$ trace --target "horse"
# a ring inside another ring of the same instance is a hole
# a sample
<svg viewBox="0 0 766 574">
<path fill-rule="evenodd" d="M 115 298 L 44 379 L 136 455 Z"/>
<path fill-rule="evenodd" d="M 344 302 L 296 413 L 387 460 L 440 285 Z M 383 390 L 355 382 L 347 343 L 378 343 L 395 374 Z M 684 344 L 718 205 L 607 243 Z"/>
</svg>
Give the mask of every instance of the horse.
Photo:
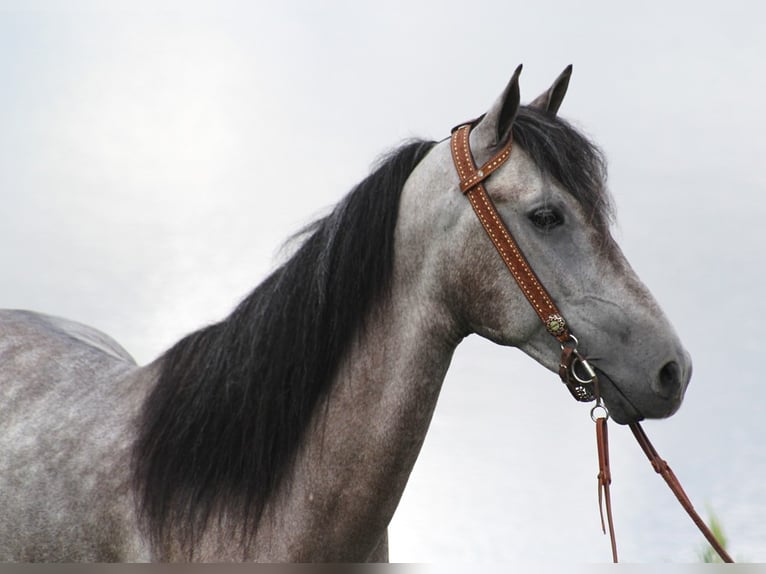
<svg viewBox="0 0 766 574">
<path fill-rule="evenodd" d="M 410 140 L 389 153 L 327 214 L 301 232 L 296 250 L 223 319 L 186 336 L 148 365 L 141 366 L 112 338 L 78 322 L 22 310 L 0 311 L 0 560 L 13 561 L 387 561 L 387 529 L 424 440 L 451 357 L 460 341 L 473 332 L 500 345 L 516 347 L 553 372 L 559 368 L 560 344 L 550 337 L 483 231 L 460 188 L 448 141 Z M 518 68 L 504 90 L 470 132 L 470 147 L 479 166 L 512 140 L 509 159 L 483 183 L 535 272 L 578 334 L 580 347 L 599 376 L 601 397 L 613 420 L 621 424 L 670 416 L 679 408 L 691 375 L 691 362 L 668 319 L 628 263 L 610 232 L 614 217 L 603 151 L 557 113 L 569 85 L 571 65 L 538 98 L 521 105 Z"/>
</svg>

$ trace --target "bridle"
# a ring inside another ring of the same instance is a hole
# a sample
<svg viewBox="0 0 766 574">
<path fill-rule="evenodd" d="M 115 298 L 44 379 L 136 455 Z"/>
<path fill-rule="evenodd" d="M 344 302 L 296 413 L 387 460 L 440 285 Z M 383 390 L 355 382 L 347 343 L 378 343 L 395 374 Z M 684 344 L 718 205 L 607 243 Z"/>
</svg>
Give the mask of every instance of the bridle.
<svg viewBox="0 0 766 574">
<path fill-rule="evenodd" d="M 589 363 L 578 351 L 578 340 L 572 333 L 562 314 L 532 268 L 496 209 L 484 186 L 483 182 L 507 160 L 511 153 L 512 138 L 491 158 L 481 167 L 477 169 L 470 147 L 470 133 L 475 121 L 457 127 L 452 131 L 451 144 L 452 156 L 460 181 L 460 189 L 469 200 L 482 225 L 510 272 L 549 333 L 558 340 L 562 350 L 559 369 L 560 377 L 576 400 L 583 402 L 597 401 L 597 407 L 605 411 L 598 392 L 598 380 L 595 371 Z"/>
<path fill-rule="evenodd" d="M 611 475 L 609 462 L 607 426 L 609 415 L 600 394 L 598 376 L 595 370 L 578 350 L 578 341 L 552 298 L 535 273 L 495 207 L 483 184 L 488 177 L 504 164 L 511 154 L 512 136 L 494 156 L 477 168 L 470 147 L 470 134 L 473 127 L 479 122 L 480 118 L 453 128 L 450 143 L 453 161 L 460 180 L 460 189 L 470 202 L 483 227 L 509 271 L 545 327 L 546 331 L 560 343 L 559 376 L 577 401 L 585 402 L 596 401 L 590 416 L 596 424 L 597 445 L 599 464 L 598 485 L 602 530 L 606 533 L 604 514 L 605 508 L 610 537 L 613 561 L 618 561 L 612 514 L 610 493 Z M 683 507 L 724 562 L 734 562 L 698 514 L 668 464 L 659 456 L 638 422 L 629 425 L 636 439 L 657 473 L 663 477 Z"/>
</svg>

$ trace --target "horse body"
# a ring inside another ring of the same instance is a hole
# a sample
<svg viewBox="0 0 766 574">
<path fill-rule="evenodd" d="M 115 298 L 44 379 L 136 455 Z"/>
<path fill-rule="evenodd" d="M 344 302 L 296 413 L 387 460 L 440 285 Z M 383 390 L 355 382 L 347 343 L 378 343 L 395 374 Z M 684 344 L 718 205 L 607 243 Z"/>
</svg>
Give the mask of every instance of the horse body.
<svg viewBox="0 0 766 574">
<path fill-rule="evenodd" d="M 0 357 L 3 401 L 0 430 L 0 555 L 5 560 L 41 561 L 106 560 L 137 560 L 147 555 L 138 533 L 130 485 L 130 449 L 134 433 L 131 427 L 145 390 L 145 381 L 132 359 L 117 343 L 95 330 L 73 322 L 28 312 L 2 311 L 0 315 Z"/>
<path fill-rule="evenodd" d="M 26 312 L 0 313 L 0 454 L 0 560 L 169 560 L 362 561 L 387 559 L 386 531 L 426 434 L 444 377 L 457 344 L 471 332 L 519 348 L 555 372 L 560 351 L 510 277 L 459 189 L 447 142 L 416 142 L 402 147 L 310 230 L 296 254 L 268 278 L 224 320 L 188 336 L 151 364 L 141 368 L 110 338 L 82 325 Z M 518 74 L 472 133 L 471 146 L 479 163 L 512 135 L 516 144 L 507 163 L 486 182 L 501 214 L 580 337 L 582 346 L 601 376 L 603 398 L 617 422 L 670 415 L 678 408 L 690 376 L 690 362 L 669 324 L 608 233 L 608 203 L 598 151 L 555 114 L 568 82 L 568 71 L 529 107 L 519 108 Z"/>
</svg>

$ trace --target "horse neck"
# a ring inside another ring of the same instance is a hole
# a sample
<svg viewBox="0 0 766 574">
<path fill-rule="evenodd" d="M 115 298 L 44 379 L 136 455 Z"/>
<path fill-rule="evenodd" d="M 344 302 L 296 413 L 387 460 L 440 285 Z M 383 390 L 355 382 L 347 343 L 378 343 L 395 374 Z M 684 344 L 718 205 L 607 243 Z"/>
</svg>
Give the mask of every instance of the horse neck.
<svg viewBox="0 0 766 574">
<path fill-rule="evenodd" d="M 418 291 L 396 280 L 389 301 L 377 309 L 362 335 L 356 339 L 341 365 L 325 409 L 320 409 L 299 456 L 290 488 L 270 513 L 277 526 L 273 531 L 278 535 L 269 545 L 273 558 L 289 555 L 291 559 L 366 560 L 379 543 L 398 503 L 425 437 L 448 365 L 458 341 L 445 313 L 411 294 Z"/>
</svg>

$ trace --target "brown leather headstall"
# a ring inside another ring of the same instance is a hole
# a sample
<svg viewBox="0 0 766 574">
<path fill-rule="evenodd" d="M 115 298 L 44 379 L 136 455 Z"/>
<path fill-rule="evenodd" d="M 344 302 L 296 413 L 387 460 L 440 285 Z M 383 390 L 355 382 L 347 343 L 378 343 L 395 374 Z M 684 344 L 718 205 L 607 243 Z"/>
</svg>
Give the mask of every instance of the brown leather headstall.
<svg viewBox="0 0 766 574">
<path fill-rule="evenodd" d="M 560 377 L 576 400 L 584 402 L 598 400 L 597 394 L 596 373 L 577 349 L 578 340 L 571 332 L 562 314 L 530 265 L 510 231 L 504 223 L 482 183 L 503 164 L 511 155 L 512 138 L 492 157 L 480 167 L 476 166 L 470 147 L 470 133 L 475 121 L 457 127 L 452 131 L 451 144 L 452 157 L 460 180 L 460 189 L 469 200 L 482 225 L 511 274 L 549 333 L 559 341 L 562 351 L 559 370 Z"/>
<path fill-rule="evenodd" d="M 460 188 L 469 200 L 482 225 L 511 274 L 550 334 L 558 340 L 562 351 L 558 374 L 575 399 L 582 402 L 597 401 L 591 412 L 591 417 L 596 424 L 597 446 L 599 465 L 598 483 L 602 530 L 608 524 L 613 561 L 618 561 L 612 516 L 610 491 L 611 475 L 609 464 L 607 429 L 608 412 L 600 397 L 597 373 L 577 350 L 578 340 L 571 332 L 563 316 L 529 264 L 510 231 L 504 223 L 482 183 L 511 156 L 512 138 L 492 157 L 480 167 L 476 166 L 470 147 L 470 131 L 479 119 L 453 128 L 451 139 L 452 156 L 460 181 Z M 733 561 L 696 512 L 670 467 L 661 459 L 638 423 L 634 422 L 629 426 L 654 468 L 665 480 L 683 507 L 725 563 Z M 606 512 L 606 525 L 604 519 L 604 508 Z"/>
</svg>

